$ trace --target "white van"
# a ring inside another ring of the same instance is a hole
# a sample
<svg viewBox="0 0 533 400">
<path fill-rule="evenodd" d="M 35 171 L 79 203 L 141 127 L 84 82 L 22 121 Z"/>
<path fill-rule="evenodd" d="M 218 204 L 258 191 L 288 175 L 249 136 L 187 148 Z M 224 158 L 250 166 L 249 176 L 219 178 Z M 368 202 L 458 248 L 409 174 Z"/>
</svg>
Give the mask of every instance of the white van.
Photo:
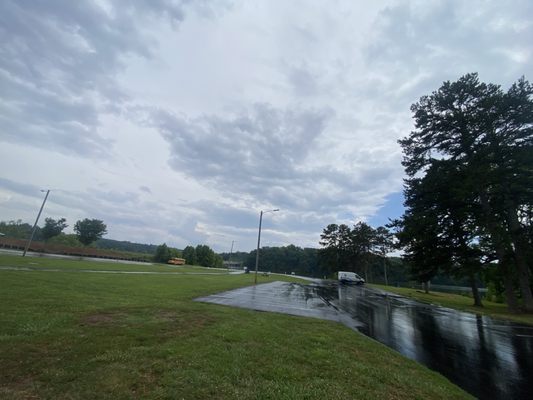
<svg viewBox="0 0 533 400">
<path fill-rule="evenodd" d="M 344 283 L 351 284 L 361 285 L 365 284 L 365 280 L 362 278 L 357 274 L 353 272 L 342 271 L 338 271 L 338 279 L 340 283 Z"/>
</svg>

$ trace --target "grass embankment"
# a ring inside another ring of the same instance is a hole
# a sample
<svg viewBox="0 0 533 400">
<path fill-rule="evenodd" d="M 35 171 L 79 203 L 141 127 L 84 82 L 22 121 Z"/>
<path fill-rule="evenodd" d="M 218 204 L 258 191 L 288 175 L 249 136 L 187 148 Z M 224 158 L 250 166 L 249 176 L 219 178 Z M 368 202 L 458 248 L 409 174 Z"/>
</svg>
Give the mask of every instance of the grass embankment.
<svg viewBox="0 0 533 400">
<path fill-rule="evenodd" d="M 22 257 L 19 255 L 10 255 L 0 254 L 0 267 L 18 267 L 34 269 L 59 269 L 63 271 L 77 271 L 81 270 L 92 271 L 120 271 L 143 272 L 193 273 L 228 273 L 227 269 L 218 269 L 187 265 L 182 266 L 161 264 L 156 263 L 149 265 L 138 263 L 128 263 L 113 261 L 97 261 L 68 259 L 43 256 L 39 257 Z"/>
<path fill-rule="evenodd" d="M 339 324 L 326 321 L 239 309 L 191 301 L 196 297 L 252 284 L 253 275 L 137 275 L 93 273 L 0 270 L 0 399 L 46 398 L 51 399 L 76 399 L 91 398 L 106 399 L 157 398 L 214 399 L 237 398 L 272 399 L 336 399 L 343 398 L 376 399 L 442 399 L 470 397 L 443 377 L 385 347 Z M 55 260 L 54 266 L 73 270 L 79 261 Z M 261 283 L 281 278 L 259 276 Z M 38 257 L 27 262 L 40 262 Z M 98 262 L 89 269 L 98 268 Z"/>
<path fill-rule="evenodd" d="M 427 294 L 423 291 L 419 289 L 397 287 L 374 284 L 367 285 L 373 287 L 415 299 L 424 302 L 478 314 L 490 316 L 495 318 L 513 321 L 526 324 L 533 325 L 533 314 L 518 314 L 508 313 L 507 305 L 483 300 L 483 307 L 477 307 L 473 305 L 473 299 L 469 297 L 455 294 L 431 291 Z"/>
</svg>

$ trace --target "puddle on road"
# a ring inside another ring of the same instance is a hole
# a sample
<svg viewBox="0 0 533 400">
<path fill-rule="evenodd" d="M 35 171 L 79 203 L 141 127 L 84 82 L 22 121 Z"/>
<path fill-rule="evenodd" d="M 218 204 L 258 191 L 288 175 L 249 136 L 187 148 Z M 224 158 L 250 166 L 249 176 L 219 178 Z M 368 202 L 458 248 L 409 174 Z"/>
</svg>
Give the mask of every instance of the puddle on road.
<svg viewBox="0 0 533 400">
<path fill-rule="evenodd" d="M 331 283 L 305 285 L 282 282 L 274 282 L 226 292 L 197 299 L 199 301 L 257 310 L 324 319 L 340 322 L 386 345 L 444 375 L 453 382 L 478 398 L 503 399 L 529 399 L 533 390 L 533 327 L 497 320 L 491 318 L 417 302 L 401 296 L 363 287 L 339 285 Z"/>
<path fill-rule="evenodd" d="M 312 286 L 281 282 L 273 282 L 271 283 L 258 285 L 234 290 L 196 299 L 196 301 L 212 303 L 262 311 L 274 312 L 298 316 L 310 317 L 334 321 L 344 323 L 354 329 L 363 326 L 356 320 L 351 318 L 324 299 L 317 295 L 316 290 Z"/>
</svg>

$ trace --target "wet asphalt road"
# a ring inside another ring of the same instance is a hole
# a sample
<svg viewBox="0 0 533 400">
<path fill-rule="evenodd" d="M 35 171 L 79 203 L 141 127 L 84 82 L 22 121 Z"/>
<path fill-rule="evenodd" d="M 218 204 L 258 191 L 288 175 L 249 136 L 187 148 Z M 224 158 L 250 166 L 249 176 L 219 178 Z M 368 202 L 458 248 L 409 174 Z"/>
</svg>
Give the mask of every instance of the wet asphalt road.
<svg viewBox="0 0 533 400">
<path fill-rule="evenodd" d="M 533 327 L 513 323 L 421 303 L 393 294 L 365 287 L 341 285 L 329 282 L 306 285 L 278 282 L 233 290 L 196 300 L 264 311 L 269 311 L 338 321 L 386 345 L 440 373 L 465 390 L 481 399 L 533 399 Z"/>
</svg>

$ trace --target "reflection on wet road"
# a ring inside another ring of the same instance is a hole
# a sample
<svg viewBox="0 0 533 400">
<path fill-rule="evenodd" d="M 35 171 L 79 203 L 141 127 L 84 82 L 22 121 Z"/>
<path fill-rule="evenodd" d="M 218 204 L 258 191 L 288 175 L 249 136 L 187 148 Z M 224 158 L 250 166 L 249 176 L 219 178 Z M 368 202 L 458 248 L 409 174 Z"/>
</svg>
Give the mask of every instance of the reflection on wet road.
<svg viewBox="0 0 533 400">
<path fill-rule="evenodd" d="M 533 387 L 533 327 L 526 326 L 421 303 L 393 294 L 363 287 L 339 285 L 332 283 L 305 285 L 290 283 L 275 282 L 253 287 L 244 288 L 207 297 L 197 300 L 265 311 L 271 311 L 338 321 L 369 336 L 440 373 L 478 398 L 486 399 L 532 399 Z"/>
</svg>

